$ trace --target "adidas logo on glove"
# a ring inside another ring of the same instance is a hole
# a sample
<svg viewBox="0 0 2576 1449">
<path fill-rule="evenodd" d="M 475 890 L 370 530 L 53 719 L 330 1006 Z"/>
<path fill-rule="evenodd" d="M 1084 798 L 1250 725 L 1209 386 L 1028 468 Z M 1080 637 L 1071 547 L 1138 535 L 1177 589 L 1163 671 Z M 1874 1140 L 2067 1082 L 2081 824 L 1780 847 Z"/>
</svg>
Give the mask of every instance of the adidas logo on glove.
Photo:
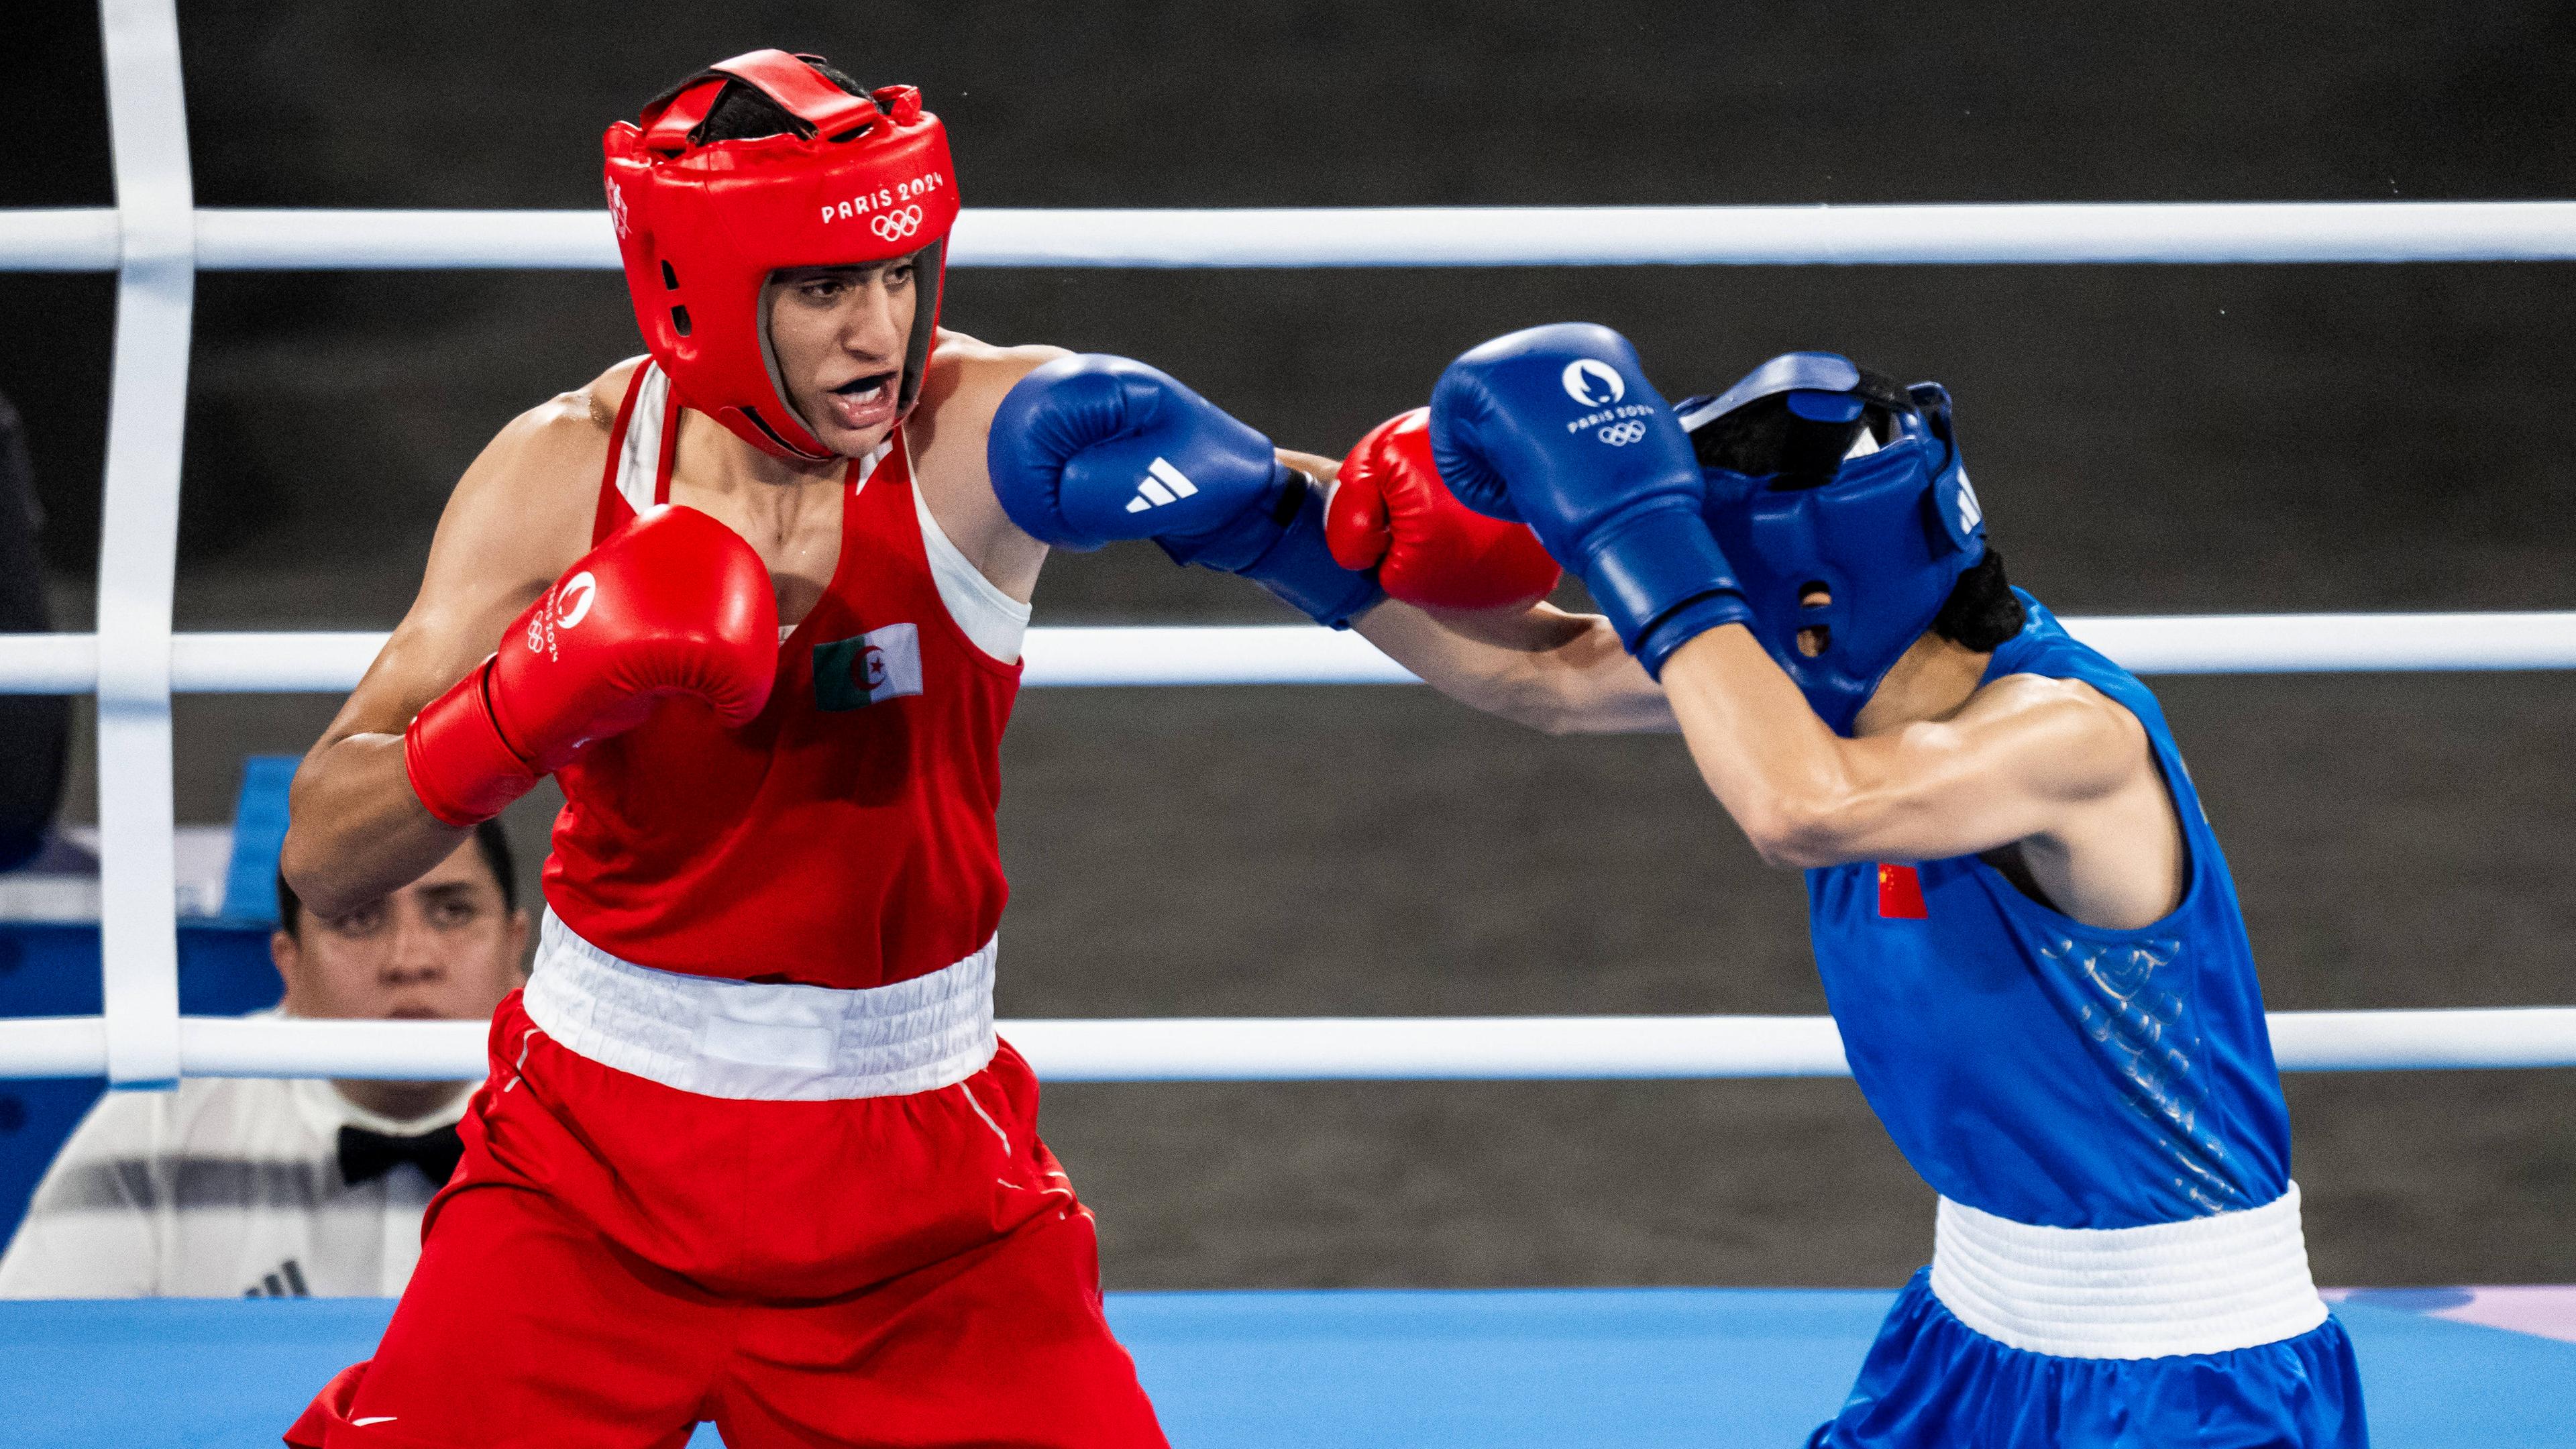
<svg viewBox="0 0 2576 1449">
<path fill-rule="evenodd" d="M 1131 514 L 1174 503 L 1180 499 L 1195 495 L 1199 490 L 1187 477 L 1165 459 L 1157 455 L 1148 466 L 1148 475 L 1141 482 L 1136 494 L 1126 505 L 1125 511 Z"/>
</svg>

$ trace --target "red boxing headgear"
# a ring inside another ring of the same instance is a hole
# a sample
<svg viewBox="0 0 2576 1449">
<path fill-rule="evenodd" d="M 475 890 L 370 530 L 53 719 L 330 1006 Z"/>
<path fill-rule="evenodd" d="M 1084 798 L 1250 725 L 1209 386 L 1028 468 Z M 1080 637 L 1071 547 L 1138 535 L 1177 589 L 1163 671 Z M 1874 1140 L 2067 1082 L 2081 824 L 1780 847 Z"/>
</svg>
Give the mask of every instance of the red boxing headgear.
<svg viewBox="0 0 2576 1449">
<path fill-rule="evenodd" d="M 954 170 L 942 126 L 910 86 L 884 87 L 867 96 L 848 94 L 798 56 L 772 48 L 720 62 L 646 106 L 638 123 L 615 122 L 604 135 L 606 191 L 636 315 L 649 350 L 686 404 L 710 415 L 748 442 L 783 458 L 820 462 L 835 456 L 800 420 L 778 376 L 762 305 L 766 280 L 780 268 L 878 263 L 922 251 L 915 286 L 927 286 L 926 306 L 918 304 L 897 394 L 898 417 L 917 401 L 935 333 L 946 240 L 958 211 Z M 702 142 L 695 135 L 728 81 L 752 86 L 796 119 L 799 131 L 759 138 Z"/>
</svg>

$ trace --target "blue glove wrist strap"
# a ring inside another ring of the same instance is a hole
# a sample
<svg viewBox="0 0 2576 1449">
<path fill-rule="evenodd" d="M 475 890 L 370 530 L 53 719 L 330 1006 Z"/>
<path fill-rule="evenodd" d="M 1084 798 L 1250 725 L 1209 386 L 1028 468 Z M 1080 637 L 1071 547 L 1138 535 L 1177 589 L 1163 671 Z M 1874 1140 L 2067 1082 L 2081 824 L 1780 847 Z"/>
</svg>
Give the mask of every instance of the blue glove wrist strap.
<svg viewBox="0 0 2576 1449">
<path fill-rule="evenodd" d="M 1358 573 L 1344 568 L 1332 558 L 1324 536 L 1325 492 L 1302 473 L 1292 471 L 1293 512 L 1284 522 L 1277 542 L 1256 562 L 1237 571 L 1259 582 L 1280 599 L 1326 627 L 1341 629 L 1384 597 L 1373 570 Z M 1289 509 L 1285 499 L 1273 517 Z"/>
<path fill-rule="evenodd" d="M 1730 565 L 1694 508 L 1684 501 L 1640 511 L 1593 541 L 1581 575 L 1630 652 L 1658 679 L 1664 659 L 1691 637 L 1722 624 L 1751 618 Z"/>
<path fill-rule="evenodd" d="M 1324 536 L 1325 496 L 1304 474 L 1280 464 L 1271 497 L 1263 508 L 1248 514 L 1212 538 L 1156 541 L 1174 561 L 1238 574 L 1259 581 L 1277 597 L 1327 627 L 1339 629 L 1384 597 L 1373 571 L 1355 572 L 1342 568 L 1331 556 Z"/>
<path fill-rule="evenodd" d="M 1659 681 L 1664 667 L 1671 655 L 1691 640 L 1708 631 L 1729 624 L 1751 624 L 1751 608 L 1741 596 L 1730 591 L 1701 596 L 1667 613 L 1643 634 L 1633 652 L 1650 677 Z"/>
</svg>

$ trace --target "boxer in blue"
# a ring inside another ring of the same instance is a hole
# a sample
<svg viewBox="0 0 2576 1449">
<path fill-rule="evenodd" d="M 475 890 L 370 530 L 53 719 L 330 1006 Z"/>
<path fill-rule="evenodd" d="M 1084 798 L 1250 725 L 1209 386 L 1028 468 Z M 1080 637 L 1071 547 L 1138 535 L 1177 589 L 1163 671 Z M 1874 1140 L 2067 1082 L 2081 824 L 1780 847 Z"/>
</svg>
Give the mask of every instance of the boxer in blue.
<svg viewBox="0 0 2576 1449">
<path fill-rule="evenodd" d="M 1829 353 L 1778 357 L 1722 395 L 1667 408 L 1618 334 L 1569 323 L 1509 335 L 1461 356 L 1434 391 L 1429 429 L 1440 474 L 1472 508 L 1529 523 L 1558 561 L 1582 575 L 1634 656 L 1660 680 L 1704 779 L 1768 861 L 1806 868 L 1814 952 L 1857 1082 L 1912 1165 L 1940 1193 L 1934 1259 L 1901 1293 L 1840 1415 L 1816 1431 L 1810 1449 L 2062 1446 L 2363 1446 L 2367 1435 L 2351 1345 L 2312 1287 L 2288 1163 L 2288 1127 L 2247 936 L 2224 859 L 2153 695 L 2002 579 L 1938 386 L 1899 387 Z"/>
</svg>

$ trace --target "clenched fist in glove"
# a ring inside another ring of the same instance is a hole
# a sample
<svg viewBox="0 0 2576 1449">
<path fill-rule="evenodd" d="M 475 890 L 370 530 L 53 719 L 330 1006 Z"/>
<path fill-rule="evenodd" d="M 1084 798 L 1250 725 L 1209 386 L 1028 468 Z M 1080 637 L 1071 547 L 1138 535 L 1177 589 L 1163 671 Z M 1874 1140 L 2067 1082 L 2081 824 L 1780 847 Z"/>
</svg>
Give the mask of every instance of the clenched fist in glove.
<svg viewBox="0 0 2576 1449">
<path fill-rule="evenodd" d="M 1646 377 L 1627 339 L 1597 324 L 1557 324 L 1508 334 L 1466 352 L 1445 370 L 1432 395 L 1430 432 L 1441 475 L 1465 504 L 1490 516 L 1527 522 L 1556 559 L 1581 576 L 1626 645 L 1653 678 L 1676 649 L 1702 632 L 1752 617 L 1740 586 L 1702 516 L 1705 487 L 1689 438 Z"/>
<path fill-rule="evenodd" d="M 417 715 L 405 732 L 405 759 L 410 783 L 428 812 L 449 826 L 470 826 L 497 813 L 592 741 L 637 727 L 667 695 L 704 701 L 729 727 L 747 723 L 764 709 L 774 680 L 778 647 L 776 607 L 768 571 L 755 551 L 722 522 L 691 508 L 663 506 L 648 509 L 585 555 L 506 630 L 497 652 Z"/>
<path fill-rule="evenodd" d="M 1451 610 L 1486 610 L 1528 606 L 1547 596 L 1561 576 L 1558 566 L 1526 526 L 1490 518 L 1464 507 L 1442 481 L 1432 458 L 1427 408 L 1418 408 L 1381 423 L 1362 438 L 1342 463 L 1325 519 L 1325 536 L 1335 561 L 1351 571 L 1374 569 L 1388 595 L 1414 605 Z"/>
</svg>

